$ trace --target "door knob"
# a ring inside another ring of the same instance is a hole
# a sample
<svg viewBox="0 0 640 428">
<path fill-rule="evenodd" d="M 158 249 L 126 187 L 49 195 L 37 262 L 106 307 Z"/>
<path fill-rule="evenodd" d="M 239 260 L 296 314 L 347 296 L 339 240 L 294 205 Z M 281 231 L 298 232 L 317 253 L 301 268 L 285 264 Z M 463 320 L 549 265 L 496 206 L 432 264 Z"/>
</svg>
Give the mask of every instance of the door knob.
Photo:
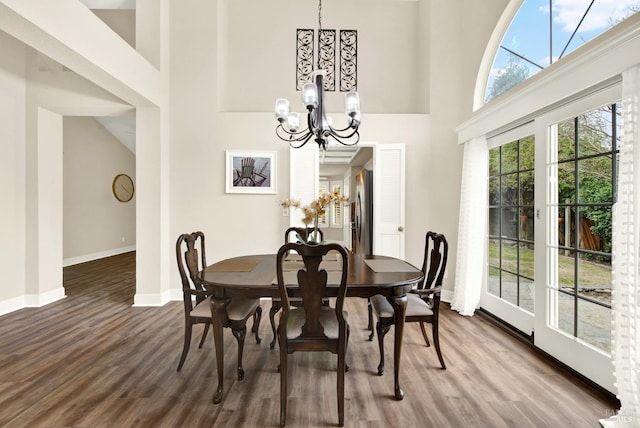
<svg viewBox="0 0 640 428">
<path fill-rule="evenodd" d="M 400 232 L 403 232 L 404 231 L 404 227 L 400 226 L 399 226 L 397 230 Z"/>
</svg>

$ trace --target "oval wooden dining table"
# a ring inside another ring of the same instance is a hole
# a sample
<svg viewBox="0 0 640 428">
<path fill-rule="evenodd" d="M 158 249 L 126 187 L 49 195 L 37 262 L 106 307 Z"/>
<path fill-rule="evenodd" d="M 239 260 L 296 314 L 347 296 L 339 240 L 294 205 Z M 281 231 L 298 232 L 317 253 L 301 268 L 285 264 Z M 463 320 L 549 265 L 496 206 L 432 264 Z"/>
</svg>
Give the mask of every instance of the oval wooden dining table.
<svg viewBox="0 0 640 428">
<path fill-rule="evenodd" d="M 211 295 L 212 324 L 217 367 L 218 385 L 213 397 L 213 404 L 221 403 L 223 395 L 224 364 L 223 333 L 223 316 L 225 307 L 233 296 L 260 297 L 279 297 L 279 291 L 275 281 L 276 275 L 276 254 L 267 255 L 250 255 L 226 259 L 209 266 L 199 273 L 204 286 Z M 386 296 L 393 308 L 395 316 L 394 365 L 394 395 L 397 400 L 403 400 L 404 394 L 399 383 L 399 374 L 404 324 L 407 302 L 406 293 L 416 284 L 424 279 L 423 273 L 412 265 L 400 259 L 385 256 L 358 254 L 349 254 L 348 265 L 347 296 L 366 298 L 379 294 Z M 334 288 L 329 284 L 327 297 L 332 297 L 332 291 L 337 291 L 337 284 Z M 294 295 L 298 284 L 286 284 L 291 286 Z"/>
</svg>

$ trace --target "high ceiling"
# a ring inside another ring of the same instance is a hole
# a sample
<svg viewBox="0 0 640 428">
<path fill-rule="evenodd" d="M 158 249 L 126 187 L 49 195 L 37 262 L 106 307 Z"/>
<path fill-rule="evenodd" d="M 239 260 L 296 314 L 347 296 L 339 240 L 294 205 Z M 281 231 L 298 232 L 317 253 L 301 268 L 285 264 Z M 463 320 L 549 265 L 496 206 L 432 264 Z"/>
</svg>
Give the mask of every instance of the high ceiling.
<svg viewBox="0 0 640 428">
<path fill-rule="evenodd" d="M 91 9 L 135 9 L 135 0 L 79 0 L 84 4 Z"/>
</svg>

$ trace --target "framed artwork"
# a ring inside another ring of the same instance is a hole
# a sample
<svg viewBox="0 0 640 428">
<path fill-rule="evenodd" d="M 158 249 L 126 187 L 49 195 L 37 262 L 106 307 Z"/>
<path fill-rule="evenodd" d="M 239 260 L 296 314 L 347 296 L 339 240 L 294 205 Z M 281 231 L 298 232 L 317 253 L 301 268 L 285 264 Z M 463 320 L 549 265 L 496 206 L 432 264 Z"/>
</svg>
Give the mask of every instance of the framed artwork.
<svg viewBox="0 0 640 428">
<path fill-rule="evenodd" d="M 228 150 L 226 153 L 226 193 L 276 194 L 275 182 L 276 183 L 276 151 L 234 151 Z"/>
</svg>

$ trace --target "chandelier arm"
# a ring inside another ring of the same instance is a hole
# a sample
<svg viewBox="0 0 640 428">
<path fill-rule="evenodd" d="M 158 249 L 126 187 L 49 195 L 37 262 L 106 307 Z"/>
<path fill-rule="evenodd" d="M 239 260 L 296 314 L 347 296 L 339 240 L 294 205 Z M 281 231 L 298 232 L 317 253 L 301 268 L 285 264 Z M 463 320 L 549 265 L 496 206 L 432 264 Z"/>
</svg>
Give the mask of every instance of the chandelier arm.
<svg viewBox="0 0 640 428">
<path fill-rule="evenodd" d="M 340 132 L 342 132 L 350 128 L 346 128 L 342 130 L 336 130 L 332 128 L 328 129 L 324 134 L 329 135 L 335 138 L 348 139 L 352 137 L 354 135 L 358 133 L 358 127 L 355 127 L 352 133 L 346 134 L 340 134 Z"/>
<path fill-rule="evenodd" d="M 325 133 L 325 136 L 330 137 L 334 140 L 342 145 L 347 146 L 351 146 L 355 145 L 359 142 L 360 138 L 360 136 L 357 130 L 355 130 L 352 134 L 346 137 L 341 136 L 330 132 Z M 350 142 L 346 142 L 341 139 L 347 138 L 351 138 L 353 135 L 357 135 L 357 137 L 355 141 Z"/>
<path fill-rule="evenodd" d="M 292 141 L 301 141 L 311 136 L 313 134 L 306 129 L 302 131 L 297 132 L 293 132 L 287 131 L 280 122 L 276 127 L 276 134 L 281 140 L 289 142 Z M 284 133 L 284 136 L 281 134 Z"/>
<path fill-rule="evenodd" d="M 360 126 L 358 125 L 357 124 L 354 128 L 353 123 L 354 123 L 353 119 L 350 119 L 349 123 L 345 128 L 339 129 L 338 129 L 331 127 L 329 128 L 335 132 L 342 132 L 346 131 L 350 129 L 356 129 Z"/>
<path fill-rule="evenodd" d="M 310 139 L 313 135 L 312 133 L 308 133 L 304 139 L 304 140 L 301 138 L 294 140 L 290 141 L 289 143 L 292 148 L 300 148 L 304 146 Z M 302 141 L 301 143 L 296 145 L 295 142 L 299 142 L 297 141 Z"/>
</svg>

